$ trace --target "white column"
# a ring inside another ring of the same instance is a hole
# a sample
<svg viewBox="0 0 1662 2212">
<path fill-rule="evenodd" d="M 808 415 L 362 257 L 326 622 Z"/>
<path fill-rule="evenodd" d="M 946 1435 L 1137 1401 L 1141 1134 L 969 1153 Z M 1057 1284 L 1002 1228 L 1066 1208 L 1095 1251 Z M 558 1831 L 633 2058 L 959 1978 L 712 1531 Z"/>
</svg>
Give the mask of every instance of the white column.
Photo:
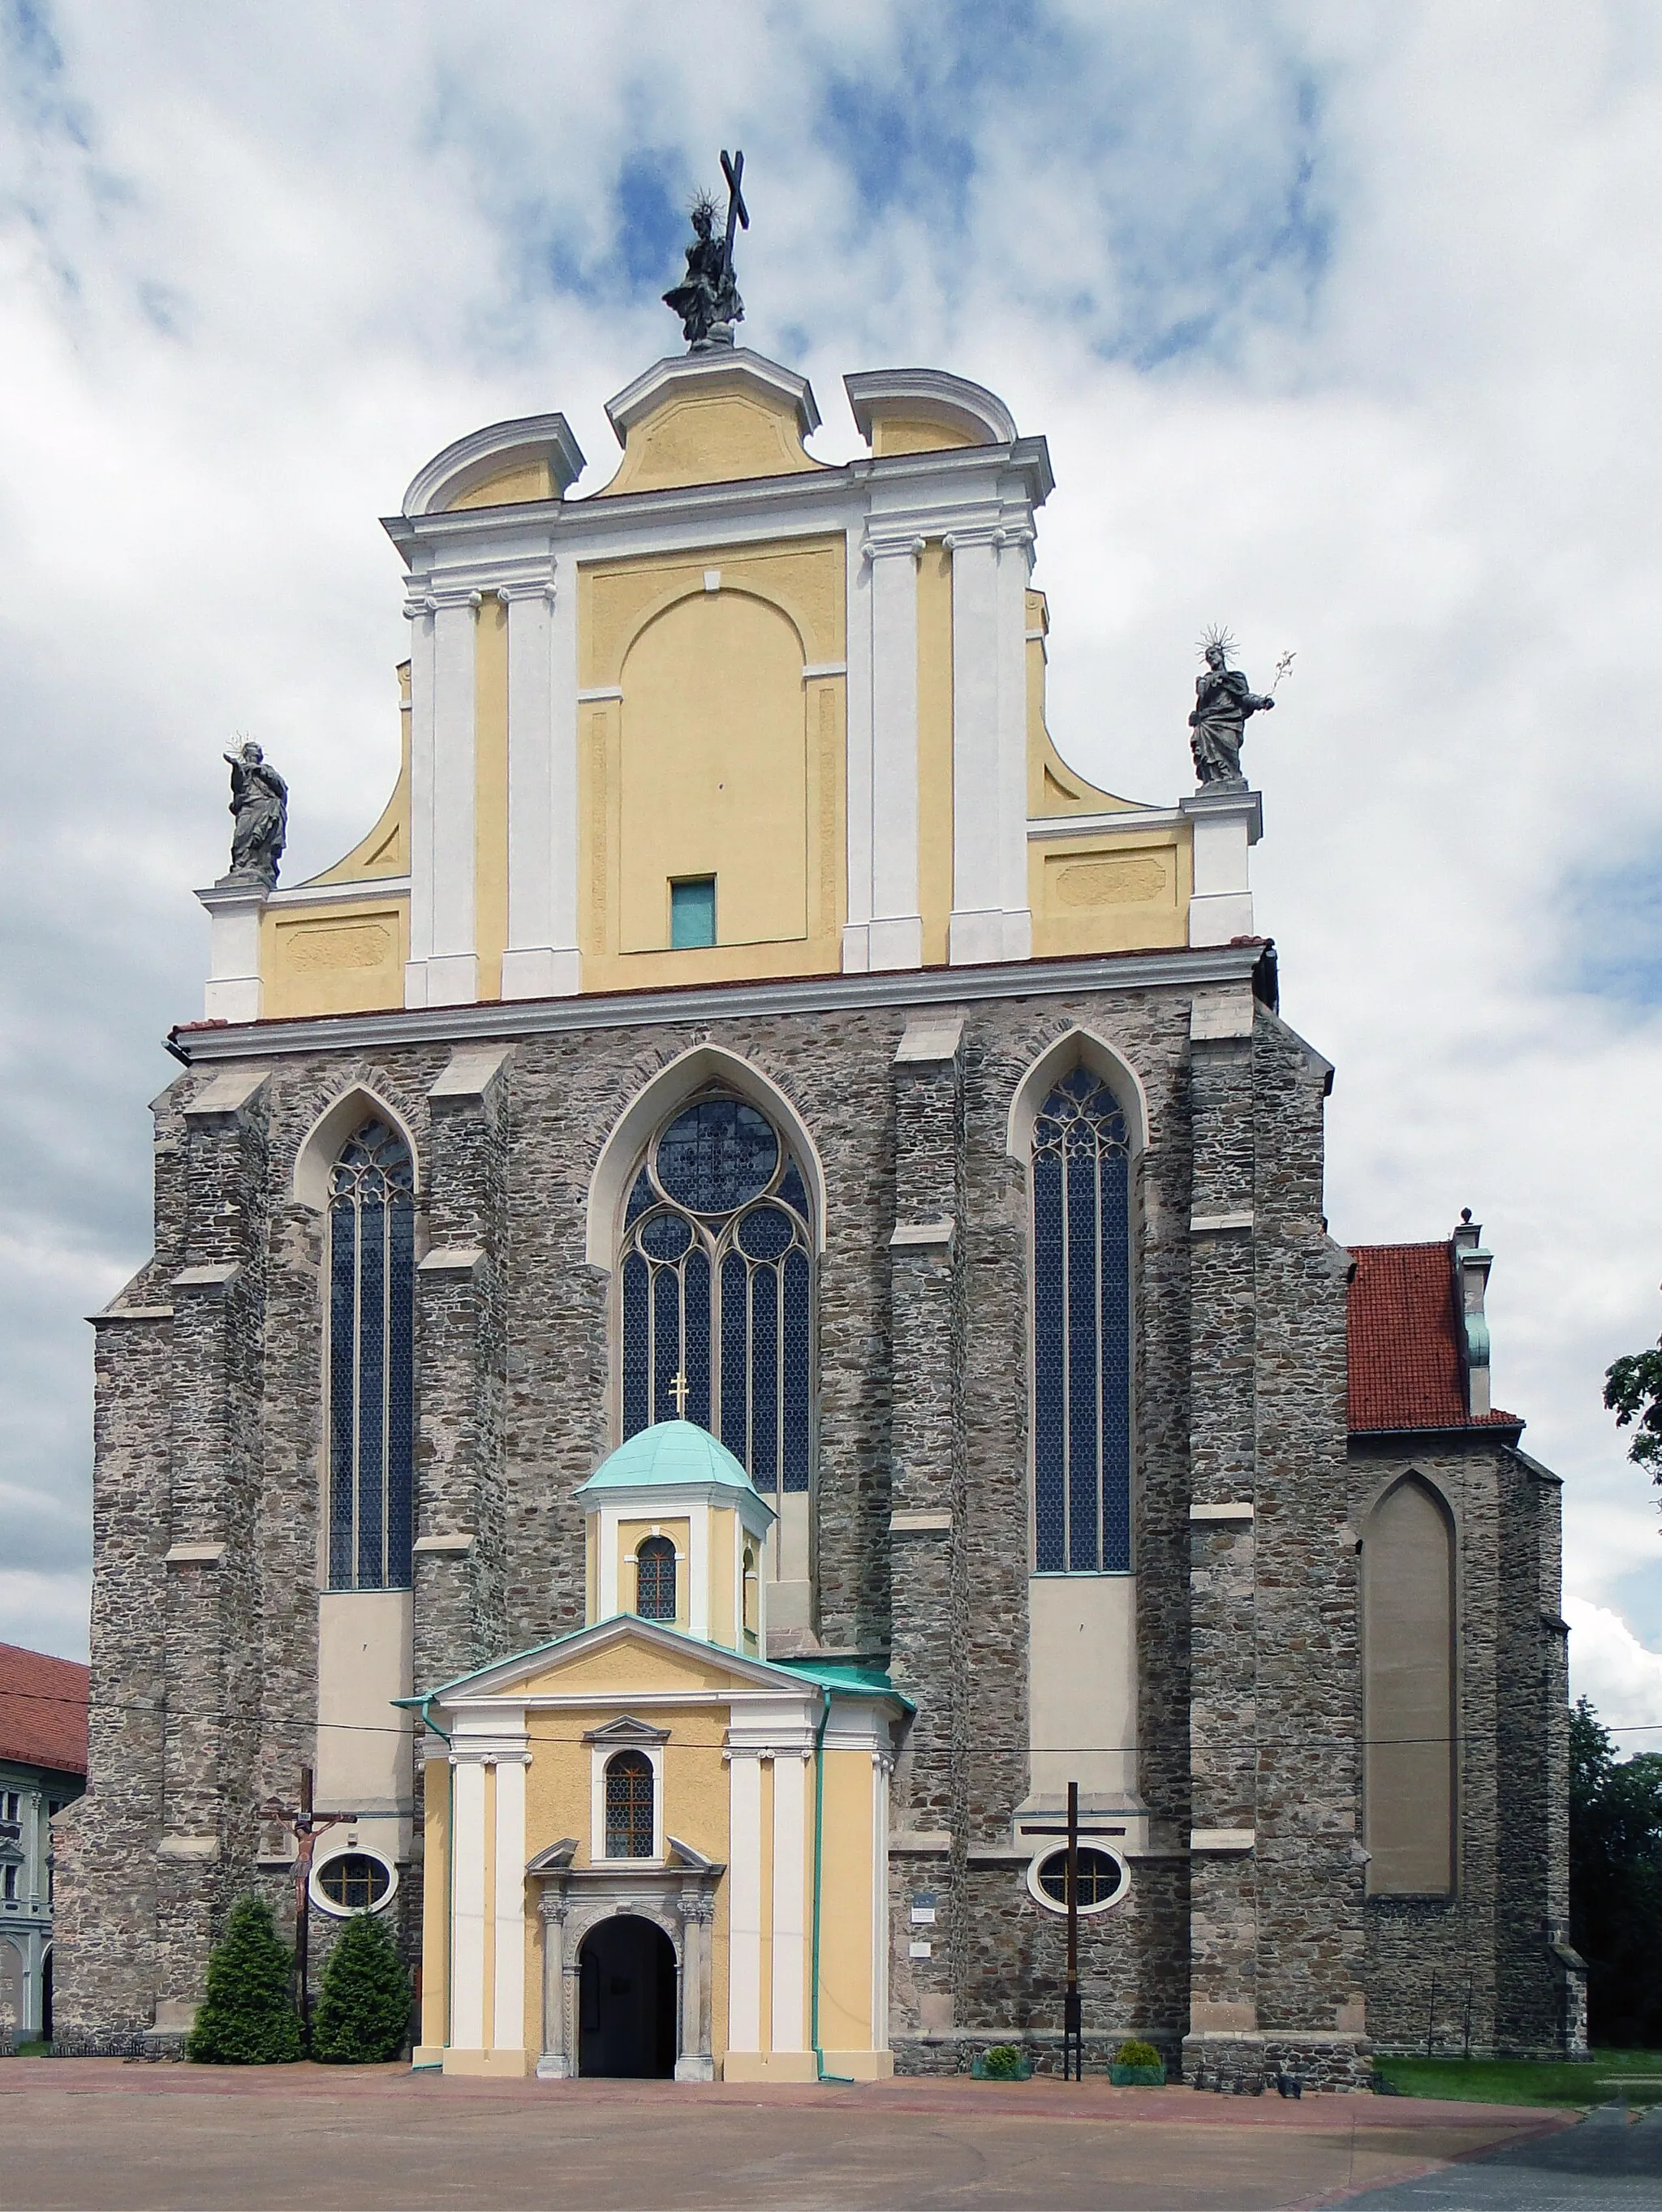
<svg viewBox="0 0 1662 2212">
<path fill-rule="evenodd" d="M 502 958 L 502 997 L 511 999 L 572 994 L 578 988 L 575 922 L 576 863 L 575 587 L 558 594 L 552 582 L 504 586 L 499 594 L 508 605 L 508 940 Z"/>
<path fill-rule="evenodd" d="M 260 959 L 261 915 L 266 895 L 261 890 L 215 886 L 196 893 L 210 916 L 210 975 L 204 988 L 204 1018 L 239 1024 L 259 1020 L 262 1010 Z"/>
<path fill-rule="evenodd" d="M 427 1004 L 427 963 L 432 948 L 434 777 L 434 667 L 435 609 L 422 586 L 412 586 L 404 610 L 411 624 L 411 904 L 409 956 L 405 973 L 405 1003 L 411 1007 Z"/>
<path fill-rule="evenodd" d="M 754 1753 L 735 1750 L 728 1753 L 730 1782 L 728 1996 L 728 2045 L 731 2051 L 752 2053 L 760 2050 L 762 1898 L 761 1784 L 759 1759 Z"/>
<path fill-rule="evenodd" d="M 889 1753 L 880 1750 L 874 1753 L 873 1804 L 872 1990 L 871 2039 L 874 2051 L 889 2048 L 888 1997 L 890 1929 L 888 1855 L 890 1776 L 894 1760 Z"/>
<path fill-rule="evenodd" d="M 909 530 L 892 536 L 868 534 L 871 615 L 872 786 L 870 818 L 872 892 L 868 963 L 873 970 L 916 968 L 922 964 L 922 921 L 919 908 L 918 801 L 917 565 L 924 541 Z"/>
<path fill-rule="evenodd" d="M 450 2044 L 454 2049 L 472 2051 L 484 2047 L 484 1998 L 485 1954 L 484 1770 L 477 1759 L 455 1762 L 453 1785 L 453 1859 Z"/>
<path fill-rule="evenodd" d="M 522 2050 L 525 2041 L 525 1957 L 526 1771 L 521 1758 L 506 1758 L 497 1762 L 496 1774 L 493 2047 L 498 2050 Z"/>
<path fill-rule="evenodd" d="M 842 964 L 845 972 L 865 972 L 869 965 L 869 923 L 872 911 L 873 808 L 872 569 L 857 532 L 850 531 L 847 536 L 846 710 L 846 850 L 847 912 L 843 932 Z"/>
<path fill-rule="evenodd" d="M 1025 960 L 1032 955 L 1032 931 L 1028 872 L 1027 818 L 1028 722 L 1026 621 L 1026 590 L 1031 578 L 1034 532 L 1030 524 L 1006 530 L 998 562 L 998 777 L 1000 790 L 1000 876 L 1003 923 L 1003 958 Z"/>
<path fill-rule="evenodd" d="M 475 870 L 476 817 L 476 612 L 479 593 L 455 592 L 439 593 L 434 623 L 431 945 L 428 960 L 427 1005 L 472 1004 L 478 998 Z"/>
<path fill-rule="evenodd" d="M 954 532 L 946 541 L 953 558 L 953 877 L 948 957 L 953 965 L 997 961 L 1004 956 L 1001 847 L 999 551 L 990 527 L 970 533 Z"/>
<path fill-rule="evenodd" d="M 690 1557 L 689 1561 L 688 1632 L 696 1638 L 707 1642 L 710 1635 L 710 1589 L 712 1565 L 710 1553 L 710 1511 L 708 1504 L 694 1504 L 690 1516 Z"/>
<path fill-rule="evenodd" d="M 807 2049 L 804 2004 L 805 1891 L 805 1762 L 801 1756 L 782 1750 L 774 1760 L 772 1946 L 772 2049 L 776 2052 Z"/>
</svg>

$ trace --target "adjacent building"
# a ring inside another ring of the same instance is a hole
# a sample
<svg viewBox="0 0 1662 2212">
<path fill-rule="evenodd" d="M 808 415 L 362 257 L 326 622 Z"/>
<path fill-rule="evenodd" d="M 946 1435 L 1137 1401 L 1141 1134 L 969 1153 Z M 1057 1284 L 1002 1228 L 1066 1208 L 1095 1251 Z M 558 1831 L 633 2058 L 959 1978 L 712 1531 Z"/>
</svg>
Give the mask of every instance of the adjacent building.
<svg viewBox="0 0 1662 2212">
<path fill-rule="evenodd" d="M 52 2036 L 53 2026 L 54 1819 L 84 1790 L 87 1772 L 88 1670 L 84 1665 L 0 1643 L 0 2039 L 13 2045 Z"/>
</svg>

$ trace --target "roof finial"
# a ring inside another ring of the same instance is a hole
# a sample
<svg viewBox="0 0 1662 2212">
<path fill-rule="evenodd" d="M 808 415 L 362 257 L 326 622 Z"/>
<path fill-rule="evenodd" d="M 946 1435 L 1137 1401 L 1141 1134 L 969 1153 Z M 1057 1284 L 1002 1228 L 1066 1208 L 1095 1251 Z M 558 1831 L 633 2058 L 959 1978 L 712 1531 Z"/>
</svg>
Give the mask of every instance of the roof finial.
<svg viewBox="0 0 1662 2212">
<path fill-rule="evenodd" d="M 740 189 L 745 160 L 741 149 L 731 156 L 724 149 L 720 158 L 728 194 L 725 239 L 718 244 L 713 234 L 717 204 L 709 192 L 699 191 L 690 210 L 695 240 L 685 250 L 686 274 L 684 282 L 662 295 L 666 304 L 680 317 L 690 350 L 706 350 L 734 343 L 734 325 L 744 317 L 744 306 L 736 287 L 734 266 L 734 246 L 736 227 L 749 228 L 749 216 Z"/>
</svg>

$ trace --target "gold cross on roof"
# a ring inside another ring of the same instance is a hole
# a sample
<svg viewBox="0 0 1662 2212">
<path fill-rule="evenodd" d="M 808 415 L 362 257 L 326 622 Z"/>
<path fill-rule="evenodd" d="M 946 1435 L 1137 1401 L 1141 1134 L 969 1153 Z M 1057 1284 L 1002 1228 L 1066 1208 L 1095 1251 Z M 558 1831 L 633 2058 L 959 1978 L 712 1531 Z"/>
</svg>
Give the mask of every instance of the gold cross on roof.
<svg viewBox="0 0 1662 2212">
<path fill-rule="evenodd" d="M 684 1370 L 678 1370 L 671 1385 L 672 1392 L 675 1401 L 677 1419 L 685 1419 L 686 1400 L 690 1394 L 690 1388 Z"/>
</svg>

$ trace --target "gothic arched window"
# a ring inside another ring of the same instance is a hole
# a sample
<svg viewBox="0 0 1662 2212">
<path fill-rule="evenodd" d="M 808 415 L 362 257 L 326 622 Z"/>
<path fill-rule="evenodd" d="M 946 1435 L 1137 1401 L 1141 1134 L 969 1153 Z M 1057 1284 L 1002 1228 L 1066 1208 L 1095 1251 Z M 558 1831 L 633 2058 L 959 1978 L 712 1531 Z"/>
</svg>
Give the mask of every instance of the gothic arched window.
<svg viewBox="0 0 1662 2212">
<path fill-rule="evenodd" d="M 413 1374 L 414 1173 L 409 1147 L 386 1123 L 371 1118 L 349 1139 L 332 1171 L 328 1219 L 327 1430 L 329 1442 L 328 1580 L 331 1589 L 403 1589 L 411 1586 L 413 1494 L 414 1394 Z"/>
<path fill-rule="evenodd" d="M 740 1460 L 760 1491 L 807 1492 L 810 1486 L 812 1240 L 804 1177 L 770 1122 L 757 1109 L 735 1097 L 707 1094 L 676 1113 L 651 1143 L 627 1201 L 622 1256 L 622 1430 L 624 1437 L 678 1413 L 712 1431 Z"/>
<path fill-rule="evenodd" d="M 605 1771 L 606 1854 L 608 1858 L 650 1858 L 653 1855 L 654 1835 L 654 1778 L 651 1762 L 638 1750 L 624 1750 L 608 1760 Z"/>
<path fill-rule="evenodd" d="M 1124 1116 L 1111 1090 L 1093 1073 L 1080 1066 L 1055 1085 L 1034 1120 L 1032 1158 L 1033 1312 L 1034 1560 L 1038 1572 L 1125 1572 L 1130 1569 L 1130 1394 L 1131 1358 L 1129 1153 Z"/>
<path fill-rule="evenodd" d="M 677 1612 L 676 1556 L 673 1541 L 661 1535 L 651 1535 L 643 1540 L 636 1550 L 636 1614 L 642 1620 L 673 1623 Z"/>
</svg>

